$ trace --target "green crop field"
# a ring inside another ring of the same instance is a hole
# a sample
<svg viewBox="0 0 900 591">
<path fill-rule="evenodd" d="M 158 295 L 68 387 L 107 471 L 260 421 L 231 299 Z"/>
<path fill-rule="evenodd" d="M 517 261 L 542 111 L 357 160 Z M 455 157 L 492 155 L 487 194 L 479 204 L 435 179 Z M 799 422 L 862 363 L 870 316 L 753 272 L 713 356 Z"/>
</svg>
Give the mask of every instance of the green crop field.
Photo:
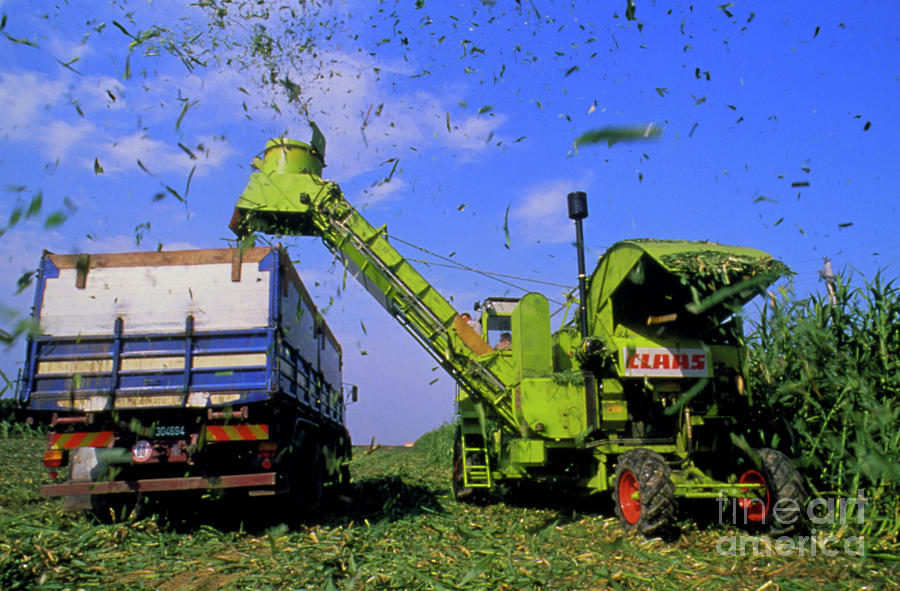
<svg viewBox="0 0 900 591">
<path fill-rule="evenodd" d="M 613 517 L 609 498 L 568 498 L 545 486 L 541 493 L 520 491 L 488 504 L 465 504 L 454 501 L 450 487 L 453 426 L 446 425 L 421 437 L 411 449 L 357 448 L 352 462 L 353 486 L 327 506 L 301 517 L 273 498 L 160 496 L 118 524 L 100 524 L 81 514 L 63 513 L 61 499 L 42 499 L 37 493 L 45 473 L 40 461 L 46 435 L 26 425 L 9 400 L 0 400 L 0 589 L 414 589 L 824 589 L 900 588 L 900 407 L 896 404 L 900 381 L 900 292 L 879 276 L 857 289 L 840 280 L 833 305 L 822 296 L 796 301 L 788 291 L 771 295 L 750 337 L 750 393 L 755 411 L 736 438 L 753 447 L 776 447 L 791 456 L 805 475 L 817 507 L 804 531 L 780 538 L 733 527 L 733 516 L 714 502 L 683 504 L 677 530 L 664 540 L 628 535 Z M 841 503 L 850 499 L 847 515 L 840 516 Z M 829 512 L 828 502 L 835 502 L 839 513 Z"/>
<path fill-rule="evenodd" d="M 412 449 L 358 449 L 353 464 L 354 484 L 347 497 L 307 518 L 283 521 L 284 513 L 269 499 L 253 503 L 225 499 L 192 501 L 174 496 L 145 516 L 110 525 L 97 524 L 80 514 L 63 513 L 61 500 L 41 499 L 36 493 L 44 473 L 39 461 L 45 440 L 38 434 L 9 433 L 0 443 L 0 588 L 5 589 L 376 589 L 765 589 L 886 588 L 900 586 L 897 562 L 844 556 L 798 556 L 797 548 L 781 556 L 758 545 L 760 556 L 751 556 L 752 538 L 747 538 L 745 556 L 727 556 L 718 551 L 749 532 L 716 525 L 715 508 L 706 523 L 696 521 L 697 507 L 680 525 L 680 533 L 670 541 L 628 536 L 612 517 L 608 501 L 555 498 L 553 494 L 483 505 L 458 504 L 449 492 L 451 428 L 444 427 L 421 438 Z"/>
</svg>

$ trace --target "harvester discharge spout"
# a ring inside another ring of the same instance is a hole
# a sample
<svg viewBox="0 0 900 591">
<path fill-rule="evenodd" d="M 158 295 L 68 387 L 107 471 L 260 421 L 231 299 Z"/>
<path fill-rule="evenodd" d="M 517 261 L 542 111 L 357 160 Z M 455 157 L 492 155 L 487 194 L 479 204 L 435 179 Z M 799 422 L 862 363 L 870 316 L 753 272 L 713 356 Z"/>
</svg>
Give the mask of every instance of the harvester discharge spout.
<svg viewBox="0 0 900 591">
<path fill-rule="evenodd" d="M 314 136 L 313 145 L 285 138 L 272 139 L 267 142 L 262 158 L 256 157 L 251 165 L 256 169 L 239 198 L 229 227 L 240 237 L 257 232 L 281 235 L 319 235 L 312 210 L 331 199 L 340 196 L 340 190 L 335 183 L 322 180 L 321 175 L 324 164 L 324 140 L 317 142 Z"/>
<path fill-rule="evenodd" d="M 262 158 L 253 159 L 254 172 L 237 202 L 230 227 L 241 239 L 258 232 L 263 234 L 319 237 L 358 281 L 435 359 L 463 388 L 491 406 L 508 397 L 507 380 L 502 374 L 512 372 L 506 359 L 497 359 L 492 350 L 466 322 L 455 309 L 390 243 L 384 227 L 375 228 L 348 202 L 337 184 L 320 178 L 324 162 L 325 139 L 315 127 L 311 144 L 283 138 L 269 140 Z M 509 404 L 495 410 L 509 426 L 517 423 Z M 484 355 L 494 362 L 489 369 Z"/>
</svg>

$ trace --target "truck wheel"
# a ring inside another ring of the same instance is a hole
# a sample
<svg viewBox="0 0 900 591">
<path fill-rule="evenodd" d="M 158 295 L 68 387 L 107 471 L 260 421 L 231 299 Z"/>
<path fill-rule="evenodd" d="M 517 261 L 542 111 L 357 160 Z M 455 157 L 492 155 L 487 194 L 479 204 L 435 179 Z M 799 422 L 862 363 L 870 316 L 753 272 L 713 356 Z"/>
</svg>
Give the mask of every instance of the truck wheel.
<svg viewBox="0 0 900 591">
<path fill-rule="evenodd" d="M 747 498 L 738 500 L 738 504 L 741 509 L 747 525 L 759 527 L 768 527 L 772 533 L 786 533 L 803 526 L 803 509 L 808 496 L 802 477 L 789 458 L 779 451 L 767 448 L 755 450 L 762 462 L 761 471 L 754 468 L 746 470 L 739 478 L 738 483 L 764 484 L 766 488 L 764 498 Z"/>
<path fill-rule="evenodd" d="M 616 514 L 628 531 L 635 531 L 648 536 L 661 531 L 673 522 L 675 510 L 674 487 L 671 478 L 671 470 L 661 455 L 646 449 L 635 449 L 627 452 L 619 457 L 615 474 L 615 485 L 613 493 Z"/>
<path fill-rule="evenodd" d="M 309 511 L 316 509 L 321 505 L 324 496 L 325 472 L 325 459 L 318 445 L 315 445 L 314 456 L 310 459 L 311 463 L 307 481 L 304 488 L 303 509 Z"/>
</svg>

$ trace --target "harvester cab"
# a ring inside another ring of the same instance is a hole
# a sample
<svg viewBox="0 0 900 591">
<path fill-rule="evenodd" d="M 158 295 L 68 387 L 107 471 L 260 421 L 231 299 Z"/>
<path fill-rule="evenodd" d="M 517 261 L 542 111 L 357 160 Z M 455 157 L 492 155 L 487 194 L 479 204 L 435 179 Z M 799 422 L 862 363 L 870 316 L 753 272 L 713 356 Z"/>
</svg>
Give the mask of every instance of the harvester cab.
<svg viewBox="0 0 900 591">
<path fill-rule="evenodd" d="M 484 340 L 493 347 L 499 344 L 504 334 L 512 336 L 512 320 L 513 312 L 520 298 L 496 297 L 490 297 L 480 302 L 476 302 L 475 309 L 481 311 L 481 315 L 478 321 L 481 326 Z"/>
</svg>

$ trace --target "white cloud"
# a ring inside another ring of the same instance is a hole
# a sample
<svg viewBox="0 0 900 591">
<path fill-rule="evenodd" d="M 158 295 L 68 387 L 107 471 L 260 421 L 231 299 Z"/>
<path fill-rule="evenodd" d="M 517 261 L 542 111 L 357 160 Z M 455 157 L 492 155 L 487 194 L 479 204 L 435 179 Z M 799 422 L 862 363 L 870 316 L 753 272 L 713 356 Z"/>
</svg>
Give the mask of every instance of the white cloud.
<svg viewBox="0 0 900 591">
<path fill-rule="evenodd" d="M 559 243 L 573 241 L 572 222 L 568 218 L 566 195 L 574 190 L 587 184 L 584 180 L 567 180 L 559 179 L 541 183 L 528 190 L 510 212 L 511 224 L 511 231 L 517 234 L 521 233 L 529 240 L 540 240 L 544 243 Z M 512 223 L 516 223 L 521 227 L 515 227 Z"/>
<path fill-rule="evenodd" d="M 30 135 L 36 130 L 29 129 L 43 118 L 45 111 L 55 104 L 64 96 L 66 85 L 60 80 L 50 80 L 44 75 L 33 72 L 1 72 L 0 77 L 0 102 L 3 106 L 2 131 L 9 139 L 21 139 Z"/>
<path fill-rule="evenodd" d="M 80 120 L 73 123 L 57 119 L 48 122 L 40 126 L 37 136 L 38 140 L 43 146 L 44 153 L 51 160 L 61 159 L 67 156 L 73 148 L 77 148 L 78 155 L 87 156 L 82 152 L 85 145 L 91 143 L 87 139 L 95 137 L 96 130 L 94 125 L 84 120 Z"/>
<path fill-rule="evenodd" d="M 182 140 L 187 146 L 203 145 L 205 149 L 193 151 L 198 160 L 194 160 L 173 142 L 160 141 L 140 132 L 119 135 L 115 127 L 126 121 L 109 119 L 109 112 L 140 108 L 140 105 L 128 105 L 129 92 L 139 92 L 139 86 L 125 86 L 117 79 L 107 76 L 87 76 L 80 79 L 76 87 L 69 89 L 62 78 L 54 80 L 34 72 L 14 73 L 0 73 L 0 101 L 5 107 L 3 124 L 0 130 L 8 141 L 37 143 L 45 156 L 51 161 L 76 155 L 82 168 L 91 169 L 97 157 L 106 174 L 135 171 L 137 158 L 154 173 L 184 172 L 196 165 L 198 176 L 218 167 L 234 153 L 227 141 L 209 134 Z M 231 77 L 215 75 L 208 90 L 209 100 L 218 103 L 226 93 L 224 86 L 234 81 Z M 75 99 L 85 117 L 78 117 L 73 107 L 70 112 L 59 111 Z M 190 75 L 191 88 L 199 91 L 205 82 Z M 217 106 L 205 112 L 232 112 Z M 158 96 L 141 97 L 141 102 L 158 100 Z M 105 120 L 103 130 L 94 125 L 95 120 Z M 107 91 L 117 97 L 113 102 Z M 239 92 L 234 88 L 232 96 Z"/>
<path fill-rule="evenodd" d="M 58 35 L 53 35 L 41 43 L 48 51 L 52 55 L 63 63 L 67 63 L 73 70 L 80 71 L 80 60 L 85 57 L 93 54 L 93 47 L 89 37 L 83 37 L 76 42 Z"/>
<path fill-rule="evenodd" d="M 119 79 L 108 76 L 86 76 L 79 79 L 78 84 L 73 89 L 73 100 L 77 100 L 84 113 L 94 113 L 98 111 L 119 111 L 124 110 L 128 107 L 127 94 L 129 90 Z"/>
<path fill-rule="evenodd" d="M 372 170 L 388 156 L 396 156 L 398 147 L 443 148 L 460 151 L 456 161 L 463 161 L 491 145 L 485 142 L 493 133 L 499 141 L 498 129 L 507 121 L 504 115 L 474 115 L 458 120 L 450 119 L 448 132 L 447 114 L 456 108 L 463 96 L 464 88 L 450 89 L 440 96 L 421 91 L 410 94 L 398 94 L 384 80 L 391 76 L 409 76 L 415 71 L 413 66 L 404 62 L 381 62 L 368 55 L 331 52 L 322 57 L 321 76 L 304 81 L 301 72 L 289 72 L 289 76 L 299 84 L 309 105 L 310 117 L 315 120 L 328 139 L 326 159 L 332 168 L 327 169 L 330 176 L 344 180 Z M 306 140 L 307 129 L 296 130 L 296 115 L 285 115 L 280 121 L 297 139 Z"/>
<path fill-rule="evenodd" d="M 192 150 L 196 160 L 192 160 L 186 152 L 175 145 L 153 138 L 141 133 L 135 133 L 114 140 L 111 145 L 99 145 L 95 148 L 101 152 L 100 160 L 105 173 L 128 172 L 134 171 L 138 168 L 137 159 L 152 173 L 187 172 L 192 166 L 197 165 L 196 175 L 203 175 L 220 166 L 234 151 L 227 142 L 212 137 L 198 138 L 195 143 L 204 146 L 205 150 Z"/>
<path fill-rule="evenodd" d="M 407 187 L 406 183 L 400 178 L 393 178 L 389 181 L 385 182 L 379 182 L 371 187 L 364 191 L 362 198 L 357 200 L 357 207 L 361 209 L 368 207 L 397 198 L 398 192 Z"/>
</svg>

